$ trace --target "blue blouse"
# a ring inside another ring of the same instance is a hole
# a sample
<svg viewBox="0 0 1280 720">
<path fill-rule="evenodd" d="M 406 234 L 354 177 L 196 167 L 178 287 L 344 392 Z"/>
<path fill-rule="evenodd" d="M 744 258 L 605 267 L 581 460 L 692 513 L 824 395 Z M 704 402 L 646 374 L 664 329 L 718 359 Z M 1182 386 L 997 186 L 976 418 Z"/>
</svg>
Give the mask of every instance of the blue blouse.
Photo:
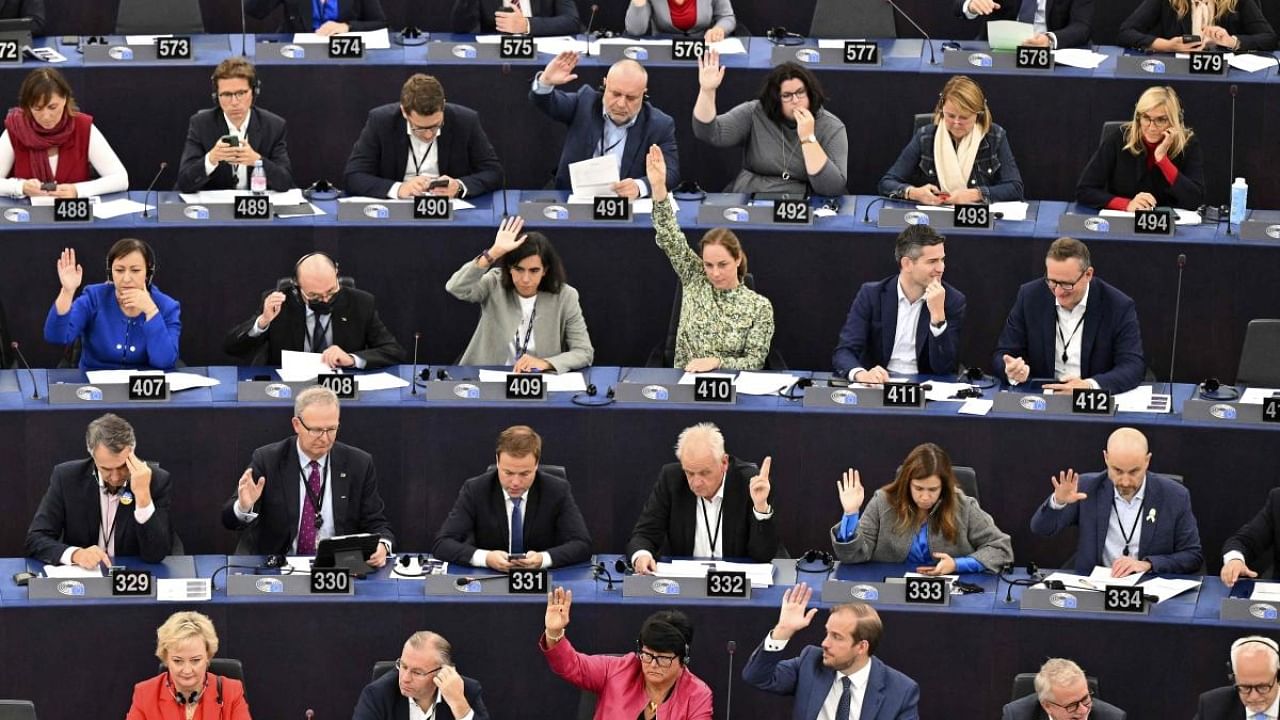
<svg viewBox="0 0 1280 720">
<path fill-rule="evenodd" d="M 179 302 L 152 287 L 151 296 L 158 309 L 157 314 L 148 321 L 141 315 L 130 319 L 124 315 L 115 297 L 114 285 L 109 282 L 85 286 L 66 315 L 58 315 L 56 303 L 50 310 L 43 330 L 46 342 L 62 345 L 71 345 L 77 337 L 83 340 L 79 366 L 82 370 L 151 368 L 158 369 L 172 369 L 177 363 L 181 327 Z"/>
<path fill-rule="evenodd" d="M 937 564 L 937 559 L 933 558 L 928 543 L 928 524 L 926 520 L 921 526 L 915 537 L 907 556 L 904 562 L 910 565 L 921 566 L 932 566 Z M 860 513 L 851 513 L 843 516 L 837 538 L 842 542 L 846 542 L 855 536 Z M 954 557 L 957 573 L 976 573 L 984 571 L 980 562 L 970 556 Z"/>
<path fill-rule="evenodd" d="M 313 32 L 318 29 L 326 22 L 338 22 L 338 4 L 337 0 L 333 0 L 325 3 L 321 8 L 321 0 L 312 0 L 313 18 Z"/>
</svg>

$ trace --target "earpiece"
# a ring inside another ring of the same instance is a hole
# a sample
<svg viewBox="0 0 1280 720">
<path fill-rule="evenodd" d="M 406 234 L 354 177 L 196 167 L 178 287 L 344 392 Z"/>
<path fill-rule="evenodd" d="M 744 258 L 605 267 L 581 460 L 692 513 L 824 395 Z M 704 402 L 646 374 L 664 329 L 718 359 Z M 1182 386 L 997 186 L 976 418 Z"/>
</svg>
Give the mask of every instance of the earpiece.
<svg viewBox="0 0 1280 720">
<path fill-rule="evenodd" d="M 1198 386 L 1199 396 L 1203 399 L 1217 401 L 1226 401 L 1238 399 L 1240 395 L 1238 389 L 1233 386 L 1223 386 L 1217 378 L 1207 378 Z"/>
<path fill-rule="evenodd" d="M 1228 678 L 1228 682 L 1234 684 L 1236 681 L 1234 670 L 1230 659 L 1235 653 L 1238 648 L 1248 644 L 1258 644 L 1263 645 L 1277 655 L 1277 661 L 1280 665 L 1280 646 L 1272 639 L 1260 636 L 1248 636 L 1234 641 L 1229 652 L 1229 659 L 1227 662 Z M 1280 671 L 1277 671 L 1276 680 L 1280 680 Z"/>
<path fill-rule="evenodd" d="M 156 253 L 150 244 L 142 240 L 135 240 L 138 244 L 137 250 L 142 253 L 146 267 L 145 283 L 147 288 L 151 288 L 158 265 Z M 113 282 L 112 267 L 112 262 L 109 257 L 106 263 L 106 282 Z"/>
<path fill-rule="evenodd" d="M 796 563 L 796 568 L 797 572 L 813 573 L 825 573 L 829 572 L 834 568 L 835 560 L 833 555 L 828 551 L 820 549 L 808 549 Z"/>
</svg>

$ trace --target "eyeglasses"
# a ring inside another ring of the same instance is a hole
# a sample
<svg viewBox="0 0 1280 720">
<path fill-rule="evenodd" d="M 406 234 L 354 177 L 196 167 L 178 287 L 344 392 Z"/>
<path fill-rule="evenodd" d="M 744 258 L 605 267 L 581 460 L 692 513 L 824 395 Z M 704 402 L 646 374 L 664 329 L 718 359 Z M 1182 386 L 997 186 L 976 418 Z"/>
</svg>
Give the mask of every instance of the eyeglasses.
<svg viewBox="0 0 1280 720">
<path fill-rule="evenodd" d="M 1046 277 L 1045 282 L 1051 290 L 1060 289 L 1065 292 L 1071 292 L 1088 271 L 1087 267 L 1074 281 L 1067 282 L 1056 280 Z"/>
<path fill-rule="evenodd" d="M 1092 694 L 1088 693 L 1079 700 L 1066 704 L 1059 704 L 1049 700 L 1044 700 L 1049 704 L 1062 709 L 1068 713 L 1075 713 L 1080 710 L 1090 708 L 1092 704 Z"/>
<path fill-rule="evenodd" d="M 434 125 L 425 127 L 421 126 L 417 126 L 410 122 L 409 127 L 411 132 L 416 135 L 431 135 L 437 133 L 441 130 L 444 123 L 443 121 Z"/>
<path fill-rule="evenodd" d="M 312 438 L 318 439 L 328 435 L 336 436 L 340 426 L 336 426 L 328 428 L 311 428 L 300 418 L 302 417 L 295 416 L 304 429 L 307 431 Z"/>
<path fill-rule="evenodd" d="M 1243 696 L 1247 696 L 1251 693 L 1256 693 L 1259 695 L 1266 695 L 1276 686 L 1276 680 L 1273 679 L 1271 682 L 1263 684 L 1247 685 L 1235 685 L 1235 688 L 1239 695 Z"/>
<path fill-rule="evenodd" d="M 340 287 L 335 287 L 323 293 L 303 293 L 304 300 L 308 302 L 321 301 L 330 301 L 339 291 Z"/>
<path fill-rule="evenodd" d="M 217 94 L 218 100 L 227 101 L 237 101 L 242 99 L 251 94 L 251 90 L 240 90 L 236 91 L 231 91 L 221 92 Z"/>
<path fill-rule="evenodd" d="M 1139 115 L 1140 122 L 1146 123 L 1158 128 L 1170 127 L 1171 121 L 1168 115 L 1157 117 L 1153 117 L 1141 112 Z"/>
<path fill-rule="evenodd" d="M 660 668 L 668 668 L 678 659 L 676 655 L 655 655 L 646 651 L 641 650 L 637 650 L 636 654 L 642 663 L 655 665 Z"/>
<path fill-rule="evenodd" d="M 805 88 L 801 88 L 794 91 L 788 92 L 780 92 L 780 100 L 785 103 L 805 99 L 807 96 L 807 91 Z"/>
<path fill-rule="evenodd" d="M 444 666 L 438 666 L 431 670 L 423 670 L 415 668 L 409 668 L 402 659 L 397 659 L 394 664 L 398 672 L 407 673 L 416 680 L 424 680 L 434 673 L 438 672 Z"/>
</svg>

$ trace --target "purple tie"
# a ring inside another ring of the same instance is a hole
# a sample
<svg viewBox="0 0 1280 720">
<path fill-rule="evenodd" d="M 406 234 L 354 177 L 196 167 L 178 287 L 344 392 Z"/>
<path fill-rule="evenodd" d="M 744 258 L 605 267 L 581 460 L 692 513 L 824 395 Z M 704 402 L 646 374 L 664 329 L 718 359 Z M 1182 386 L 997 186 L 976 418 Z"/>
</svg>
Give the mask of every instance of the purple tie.
<svg viewBox="0 0 1280 720">
<path fill-rule="evenodd" d="M 306 493 L 303 504 L 300 518 L 297 547 L 297 554 L 301 556 L 310 556 L 315 554 L 318 529 L 315 520 L 318 511 L 312 498 L 321 496 L 321 480 L 319 465 L 315 460 L 309 463 L 310 472 L 307 482 L 310 492 Z"/>
</svg>

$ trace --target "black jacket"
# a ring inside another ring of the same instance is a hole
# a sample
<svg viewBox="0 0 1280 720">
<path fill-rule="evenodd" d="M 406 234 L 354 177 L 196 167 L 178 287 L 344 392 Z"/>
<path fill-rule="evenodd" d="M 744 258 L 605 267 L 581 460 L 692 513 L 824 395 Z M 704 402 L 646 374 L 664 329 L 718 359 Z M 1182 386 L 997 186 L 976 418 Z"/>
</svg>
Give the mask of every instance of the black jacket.
<svg viewBox="0 0 1280 720">
<path fill-rule="evenodd" d="M 1269 492 L 1264 506 L 1257 512 L 1255 516 L 1228 538 L 1223 545 L 1222 553 L 1236 551 L 1243 554 L 1247 565 L 1252 569 L 1259 572 L 1267 570 L 1254 565 L 1263 559 L 1274 557 L 1275 550 L 1280 547 L 1280 488 L 1273 488 Z"/>
<path fill-rule="evenodd" d="M 1123 47 L 1149 48 L 1157 38 L 1173 38 L 1192 33 L 1192 21 L 1190 13 L 1179 19 L 1168 0 L 1144 0 L 1121 24 L 1117 36 L 1116 44 Z M 1277 37 L 1256 0 L 1238 0 L 1237 8 L 1214 23 L 1239 39 L 1239 51 L 1261 50 L 1270 51 L 1277 48 Z"/>
<path fill-rule="evenodd" d="M 401 720 L 408 717 L 408 699 L 399 692 L 397 672 L 393 670 L 367 685 L 362 691 L 352 716 L 353 720 Z M 464 695 L 474 714 L 475 720 L 488 720 L 490 716 L 481 696 L 481 686 L 479 682 L 463 675 Z M 435 708 L 435 717 L 439 720 L 455 720 L 451 710 L 443 700 Z"/>
<path fill-rule="evenodd" d="M 196 192 L 201 190 L 232 189 L 235 184 L 235 177 L 229 164 L 221 162 L 211 175 L 205 173 L 204 157 L 228 131 L 225 116 L 219 107 L 199 111 L 191 116 L 177 181 L 177 189 L 181 192 Z M 291 163 L 288 155 L 286 122 L 282 117 L 253 106 L 248 127 L 248 144 L 262 156 L 269 190 L 286 190 L 296 187 L 291 171 Z"/>
<path fill-rule="evenodd" d="M 1194 209 L 1203 203 L 1204 195 L 1203 161 L 1198 137 L 1193 136 L 1179 156 L 1170 158 L 1179 172 L 1175 182 L 1171 187 L 1162 172 L 1155 165 L 1148 169 L 1145 149 L 1136 156 L 1125 149 L 1123 126 L 1114 126 L 1107 129 L 1098 148 L 1083 171 L 1077 184 L 1076 199 L 1080 204 L 1103 209 L 1116 195 L 1132 199 L 1138 192 L 1148 192 L 1155 196 L 1158 205 Z"/>
<path fill-rule="evenodd" d="M 44 0 L 0 0 L 0 18 L 30 18 L 32 22 L 32 35 L 37 36 L 42 36 L 46 17 Z"/>
<path fill-rule="evenodd" d="M 261 20 L 281 5 L 285 6 L 282 22 L 277 32 L 286 33 L 313 33 L 312 0 L 245 0 L 245 13 Z M 377 30 L 387 26 L 386 18 L 380 0 L 338 0 L 338 21 L 348 24 L 351 31 L 364 31 Z"/>
<path fill-rule="evenodd" d="M 577 35 L 582 29 L 576 3 L 572 0 L 525 0 L 532 3 L 532 15 L 529 19 L 531 34 L 537 36 L 564 35 Z M 454 0 L 451 17 L 452 33 L 497 33 L 494 17 L 496 11 L 504 6 L 503 0 Z"/>
<path fill-rule="evenodd" d="M 1094 11 L 1094 0 L 1046 0 L 1046 30 L 1055 34 L 1059 48 L 1083 47 L 1089 45 Z M 1000 9 L 986 16 L 980 16 L 972 21 L 980 25 L 979 39 L 987 40 L 987 22 L 995 20 L 1016 20 L 1021 6 L 1021 0 L 1002 0 Z M 964 18 L 963 7 L 966 0 L 953 0 L 954 13 Z"/>
</svg>

